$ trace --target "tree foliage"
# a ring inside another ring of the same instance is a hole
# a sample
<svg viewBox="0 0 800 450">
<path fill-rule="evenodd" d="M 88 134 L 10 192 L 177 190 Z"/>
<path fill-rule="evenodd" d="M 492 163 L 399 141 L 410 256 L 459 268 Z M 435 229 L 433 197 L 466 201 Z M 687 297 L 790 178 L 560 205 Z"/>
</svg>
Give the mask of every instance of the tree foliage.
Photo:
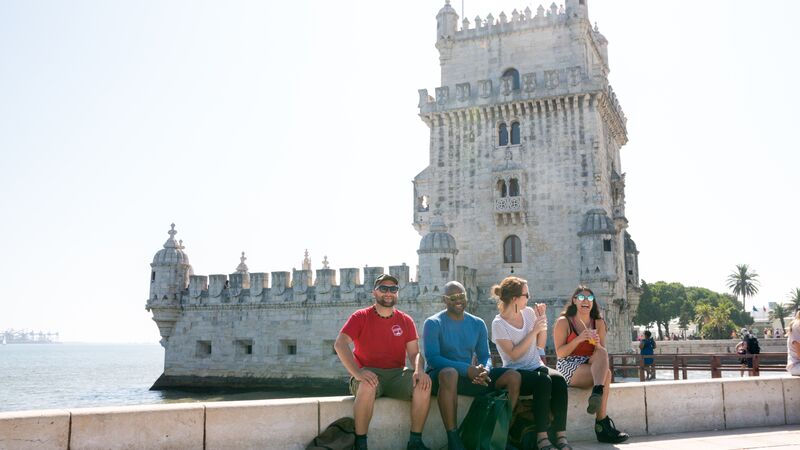
<svg viewBox="0 0 800 450">
<path fill-rule="evenodd" d="M 703 287 L 686 287 L 679 283 L 669 283 L 661 281 L 649 284 L 642 280 L 642 293 L 638 310 L 633 322 L 640 325 L 656 324 L 660 338 L 669 333 L 669 322 L 675 318 L 679 318 L 679 327 L 686 329 L 691 320 L 697 324 L 699 333 L 703 338 L 718 339 L 728 338 L 733 330 L 754 324 L 753 318 L 742 310 L 742 305 L 737 298 L 729 294 L 719 293 Z"/>
<path fill-rule="evenodd" d="M 734 295 L 742 297 L 742 310 L 745 311 L 746 303 L 746 297 L 755 295 L 758 291 L 758 274 L 750 269 L 747 264 L 736 265 L 736 270 L 728 276 L 728 288 L 730 288 Z"/>
</svg>

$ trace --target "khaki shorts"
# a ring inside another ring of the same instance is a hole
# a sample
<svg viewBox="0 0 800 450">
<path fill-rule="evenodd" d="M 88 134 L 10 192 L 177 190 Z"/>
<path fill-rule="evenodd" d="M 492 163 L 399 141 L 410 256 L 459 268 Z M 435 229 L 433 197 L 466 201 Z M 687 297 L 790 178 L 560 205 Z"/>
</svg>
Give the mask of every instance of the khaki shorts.
<svg viewBox="0 0 800 450">
<path fill-rule="evenodd" d="M 363 369 L 368 370 L 376 374 L 379 381 L 376 391 L 376 398 L 384 396 L 402 400 L 411 400 L 413 389 L 413 370 L 409 368 L 401 368 L 385 369 L 364 367 Z M 360 382 L 351 376 L 349 385 L 351 394 L 355 396 L 359 386 Z"/>
</svg>

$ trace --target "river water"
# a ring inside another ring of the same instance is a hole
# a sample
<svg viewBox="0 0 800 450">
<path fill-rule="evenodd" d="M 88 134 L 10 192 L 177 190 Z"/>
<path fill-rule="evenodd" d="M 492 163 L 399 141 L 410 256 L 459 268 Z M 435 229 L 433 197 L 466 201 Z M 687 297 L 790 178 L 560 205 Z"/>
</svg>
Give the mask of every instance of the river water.
<svg viewBox="0 0 800 450">
<path fill-rule="evenodd" d="M 9 411 L 104 406 L 113 406 L 178 402 L 260 399 L 312 396 L 299 390 L 289 391 L 266 391 L 211 393 L 149 391 L 150 387 L 162 372 L 164 353 L 159 344 L 86 344 L 64 343 L 60 344 L 18 344 L 0 345 L 0 411 Z M 710 378 L 710 372 L 688 372 L 689 379 Z M 672 380 L 673 375 L 671 370 L 658 371 L 658 380 Z M 723 372 L 724 377 L 739 377 L 738 372 Z M 778 374 L 765 372 L 761 376 L 774 376 Z M 638 379 L 623 379 L 617 381 L 638 381 Z"/>
</svg>

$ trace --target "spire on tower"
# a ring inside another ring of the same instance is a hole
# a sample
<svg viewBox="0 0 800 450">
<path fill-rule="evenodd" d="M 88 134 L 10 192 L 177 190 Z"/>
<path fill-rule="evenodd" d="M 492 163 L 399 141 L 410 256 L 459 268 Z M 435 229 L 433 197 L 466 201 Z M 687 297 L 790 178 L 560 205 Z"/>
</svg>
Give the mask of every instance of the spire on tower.
<svg viewBox="0 0 800 450">
<path fill-rule="evenodd" d="M 306 270 L 310 271 L 311 269 L 311 261 L 309 258 L 309 254 L 307 248 L 304 253 L 304 259 L 302 265 L 302 270 Z"/>
<path fill-rule="evenodd" d="M 248 271 L 248 267 L 245 263 L 246 258 L 245 253 L 246 252 L 242 251 L 240 259 L 240 264 L 236 267 L 237 273 L 247 273 Z"/>
</svg>

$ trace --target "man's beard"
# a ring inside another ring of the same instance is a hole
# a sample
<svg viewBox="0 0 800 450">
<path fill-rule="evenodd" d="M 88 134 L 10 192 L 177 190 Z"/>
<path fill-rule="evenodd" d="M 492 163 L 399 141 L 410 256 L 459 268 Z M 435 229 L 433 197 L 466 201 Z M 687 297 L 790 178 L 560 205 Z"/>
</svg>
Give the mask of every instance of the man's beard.
<svg viewBox="0 0 800 450">
<path fill-rule="evenodd" d="M 376 299 L 376 303 L 383 307 L 385 307 L 390 308 L 395 306 L 397 301 L 395 298 L 388 298 L 384 299 L 383 297 L 379 297 Z"/>
</svg>

